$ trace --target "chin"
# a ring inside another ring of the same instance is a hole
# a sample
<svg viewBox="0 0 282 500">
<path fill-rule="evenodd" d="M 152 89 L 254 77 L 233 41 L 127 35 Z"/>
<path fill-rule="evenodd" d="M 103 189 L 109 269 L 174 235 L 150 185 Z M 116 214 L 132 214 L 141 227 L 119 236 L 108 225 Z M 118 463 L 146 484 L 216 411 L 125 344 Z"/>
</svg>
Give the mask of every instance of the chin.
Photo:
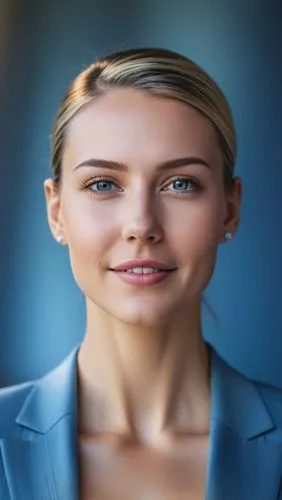
<svg viewBox="0 0 282 500">
<path fill-rule="evenodd" d="M 159 326 L 165 322 L 166 321 L 162 318 L 158 317 L 157 318 L 155 314 L 151 315 L 134 314 L 130 313 L 132 314 L 127 314 L 116 316 L 118 320 L 126 325 L 130 325 L 135 327 L 146 328 L 154 328 Z"/>
<path fill-rule="evenodd" d="M 115 306 L 115 310 L 107 311 L 114 317 L 118 320 L 126 324 L 138 327 L 143 327 L 150 328 L 156 327 L 169 321 L 175 316 L 175 307 L 171 304 L 167 305 L 163 304 L 165 303 L 159 304 L 154 303 L 152 299 L 149 304 L 147 303 L 140 304 L 132 303 L 128 302 L 125 307 L 121 305 L 118 309 Z"/>
</svg>

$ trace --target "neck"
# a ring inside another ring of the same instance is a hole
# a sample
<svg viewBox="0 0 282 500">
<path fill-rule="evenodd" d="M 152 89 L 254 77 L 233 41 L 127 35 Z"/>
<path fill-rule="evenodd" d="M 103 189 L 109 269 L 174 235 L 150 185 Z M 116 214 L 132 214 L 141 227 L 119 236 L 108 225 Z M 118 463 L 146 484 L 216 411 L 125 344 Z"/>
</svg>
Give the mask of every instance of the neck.
<svg viewBox="0 0 282 500">
<path fill-rule="evenodd" d="M 86 334 L 78 355 L 79 405 L 79 427 L 82 432 L 93 434 L 100 432 L 111 432 L 125 434 L 138 435 L 141 440 L 149 439 L 167 430 L 175 432 L 204 433 L 208 431 L 209 421 L 209 359 L 208 350 L 202 338 L 199 307 L 195 308 L 188 313 L 187 309 L 170 324 L 163 324 L 153 328 L 144 328 L 122 324 L 110 318 L 93 304 L 87 304 L 87 323 Z"/>
</svg>

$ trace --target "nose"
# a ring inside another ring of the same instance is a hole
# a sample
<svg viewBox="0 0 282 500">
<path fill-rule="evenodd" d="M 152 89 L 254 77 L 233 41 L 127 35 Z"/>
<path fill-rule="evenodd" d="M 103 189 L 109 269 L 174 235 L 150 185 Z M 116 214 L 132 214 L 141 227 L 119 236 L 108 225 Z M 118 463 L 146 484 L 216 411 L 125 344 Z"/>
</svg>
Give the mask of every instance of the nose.
<svg viewBox="0 0 282 500">
<path fill-rule="evenodd" d="M 160 242 L 163 238 L 163 230 L 159 218 L 158 209 L 153 200 L 147 198 L 135 196 L 131 204 L 126 206 L 125 220 L 122 229 L 122 237 L 128 242 L 134 242 L 142 244 L 146 243 L 153 244 Z"/>
</svg>

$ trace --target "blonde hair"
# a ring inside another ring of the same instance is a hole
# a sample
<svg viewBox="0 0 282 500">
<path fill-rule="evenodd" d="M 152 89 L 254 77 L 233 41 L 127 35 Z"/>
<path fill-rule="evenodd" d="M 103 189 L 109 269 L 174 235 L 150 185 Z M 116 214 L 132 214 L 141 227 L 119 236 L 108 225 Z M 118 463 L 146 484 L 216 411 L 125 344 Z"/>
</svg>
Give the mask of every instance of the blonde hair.
<svg viewBox="0 0 282 500">
<path fill-rule="evenodd" d="M 180 54 L 164 49 L 147 49 L 134 49 L 115 53 L 99 60 L 88 67 L 77 76 L 70 86 L 61 104 L 56 117 L 51 138 L 52 143 L 51 160 L 51 167 L 55 186 L 59 188 L 61 179 L 61 168 L 63 148 L 68 125 L 73 117 L 88 103 L 113 89 L 120 88 L 127 88 L 145 91 L 160 97 L 175 99 L 194 107 L 211 121 L 217 132 L 223 156 L 225 185 L 229 187 L 233 180 L 236 152 L 236 134 L 230 107 L 222 91 L 210 76 L 194 62 Z"/>
</svg>

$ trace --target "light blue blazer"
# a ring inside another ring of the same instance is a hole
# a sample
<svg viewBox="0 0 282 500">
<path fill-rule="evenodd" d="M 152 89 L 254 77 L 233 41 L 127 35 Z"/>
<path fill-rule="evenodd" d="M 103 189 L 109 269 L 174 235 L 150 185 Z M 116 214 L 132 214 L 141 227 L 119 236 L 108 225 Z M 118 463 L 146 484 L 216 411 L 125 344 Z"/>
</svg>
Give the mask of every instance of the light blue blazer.
<svg viewBox="0 0 282 500">
<path fill-rule="evenodd" d="M 61 364 L 41 379 L 0 390 L 0 500 L 79 500 L 78 491 L 79 478 L 76 443 L 76 391 L 77 355 L 78 345 Z M 211 348 L 211 382 L 212 400 L 210 445 L 207 474 L 206 493 L 205 500 L 282 500 L 282 391 L 267 385 L 251 381 L 227 365 Z"/>
</svg>

